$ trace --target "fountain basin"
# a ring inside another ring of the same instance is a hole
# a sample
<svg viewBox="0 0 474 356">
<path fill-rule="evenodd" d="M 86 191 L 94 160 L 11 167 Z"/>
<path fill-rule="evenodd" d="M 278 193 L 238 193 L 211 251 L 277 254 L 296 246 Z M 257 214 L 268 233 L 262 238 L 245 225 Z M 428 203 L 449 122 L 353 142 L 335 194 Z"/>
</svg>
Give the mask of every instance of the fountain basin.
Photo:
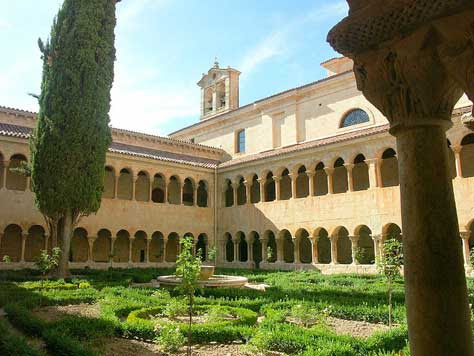
<svg viewBox="0 0 474 356">
<path fill-rule="evenodd" d="M 243 288 L 248 282 L 248 278 L 239 276 L 217 275 L 212 275 L 207 279 L 204 280 L 200 279 L 197 284 L 202 287 L 211 288 Z M 156 279 L 160 284 L 160 286 L 167 287 L 176 287 L 181 283 L 181 279 L 173 275 L 166 276 L 161 276 Z"/>
<path fill-rule="evenodd" d="M 202 280 L 207 280 L 213 276 L 215 271 L 215 266 L 207 265 L 202 265 L 201 268 L 199 279 Z"/>
</svg>

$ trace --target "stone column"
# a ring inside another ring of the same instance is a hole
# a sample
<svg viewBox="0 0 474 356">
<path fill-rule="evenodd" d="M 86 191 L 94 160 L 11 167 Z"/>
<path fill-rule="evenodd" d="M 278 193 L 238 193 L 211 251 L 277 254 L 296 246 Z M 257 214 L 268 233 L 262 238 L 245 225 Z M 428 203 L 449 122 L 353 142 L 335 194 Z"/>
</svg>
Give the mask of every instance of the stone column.
<svg viewBox="0 0 474 356">
<path fill-rule="evenodd" d="M 49 239 L 50 238 L 49 234 L 45 234 L 44 237 L 44 241 L 43 250 L 48 251 Z M 1 245 L 1 239 L 0 241 L 0 247 Z"/>
<path fill-rule="evenodd" d="M 277 250 L 277 256 L 276 262 L 279 263 L 284 263 L 284 241 L 280 238 L 276 238 Z"/>
<path fill-rule="evenodd" d="M 300 241 L 298 238 L 293 238 L 294 254 L 294 264 L 298 264 L 301 263 L 300 258 L 300 253 L 299 249 Z"/>
<path fill-rule="evenodd" d="M 150 247 L 151 239 L 149 238 L 146 239 L 146 244 L 145 259 L 145 263 L 148 264 L 150 263 Z"/>
<path fill-rule="evenodd" d="M 118 199 L 118 190 L 120 174 L 114 177 L 114 198 L 117 199 Z"/>
<path fill-rule="evenodd" d="M 332 175 L 333 177 L 334 168 L 326 167 L 324 169 L 326 173 L 327 177 L 328 193 L 329 194 L 333 194 L 333 182 Z"/>
<path fill-rule="evenodd" d="M 113 254 L 114 256 L 114 246 L 116 239 L 116 237 L 112 237 L 111 240 L 110 251 L 109 256 L 113 256 L 112 257 L 109 257 L 109 262 L 113 263 L 114 258 Z"/>
<path fill-rule="evenodd" d="M 338 264 L 337 241 L 338 240 L 337 236 L 333 237 L 328 237 L 330 238 L 331 250 L 331 264 Z"/>
<path fill-rule="evenodd" d="M 212 111 L 215 111 L 217 108 L 217 95 L 216 88 L 215 84 L 213 88 L 212 99 Z"/>
<path fill-rule="evenodd" d="M 252 181 L 245 180 L 244 183 L 246 190 L 246 204 L 251 204 L 251 191 Z"/>
<path fill-rule="evenodd" d="M 374 246 L 374 253 L 375 263 L 377 263 L 379 261 L 381 261 L 382 236 L 380 235 L 372 235 L 372 238 Z"/>
<path fill-rule="evenodd" d="M 291 198 L 289 199 L 296 199 L 297 185 L 296 186 L 297 181 L 298 173 L 289 173 L 289 176 L 291 180 Z"/>
<path fill-rule="evenodd" d="M 162 262 L 166 263 L 167 262 L 166 259 L 166 253 L 167 249 L 168 237 L 163 236 L 163 249 L 162 258 Z"/>
<path fill-rule="evenodd" d="M 184 205 L 183 197 L 184 185 L 184 180 L 180 185 L 179 203 L 179 205 Z"/>
<path fill-rule="evenodd" d="M 239 250 L 239 241 L 235 240 L 233 240 L 234 246 L 234 257 L 233 262 L 238 262 L 240 261 Z"/>
<path fill-rule="evenodd" d="M 260 202 L 265 202 L 265 183 L 266 179 L 264 178 L 258 178 L 257 181 L 259 182 L 260 192 Z"/>
<path fill-rule="evenodd" d="M 470 231 L 463 231 L 459 233 L 462 240 L 463 252 L 465 268 L 471 267 L 470 266 L 470 250 L 469 245 Z"/>
<path fill-rule="evenodd" d="M 154 176 L 150 176 L 149 193 L 148 201 L 151 202 L 152 202 L 153 187 L 154 183 Z"/>
<path fill-rule="evenodd" d="M 359 236 L 349 236 L 349 238 L 351 242 L 352 260 L 352 264 L 359 264 L 359 263 L 356 258 L 357 254 L 358 244 Z"/>
<path fill-rule="evenodd" d="M 474 52 L 474 7 L 471 1 L 436 1 L 437 7 L 430 1 L 392 1 L 382 8 L 378 1 L 349 1 L 350 15 L 331 31 L 328 38 L 335 49 L 353 59 L 358 90 L 386 116 L 390 123 L 390 133 L 396 137 L 400 178 L 401 209 L 404 249 L 405 293 L 411 354 L 415 356 L 474 355 L 474 351 L 462 250 L 459 241 L 459 227 L 449 166 L 446 130 L 450 127 L 453 108 L 464 92 L 474 100 L 473 62 Z"/>
<path fill-rule="evenodd" d="M 2 168 L 2 175 L 0 183 L 0 189 L 4 188 L 5 190 L 6 188 L 6 178 L 8 170 L 9 162 L 10 161 L 0 161 L 1 164 L 2 162 L 1 170 Z"/>
<path fill-rule="evenodd" d="M 262 263 L 267 263 L 267 255 L 268 241 L 267 239 L 263 239 L 261 240 L 262 252 Z"/>
<path fill-rule="evenodd" d="M 309 187 L 309 196 L 313 196 L 315 195 L 314 188 L 315 172 L 313 171 L 306 171 L 307 177 L 308 175 Z"/>
<path fill-rule="evenodd" d="M 129 238 L 129 252 L 128 263 L 131 264 L 132 262 L 132 258 L 133 244 L 133 240 L 135 239 Z"/>
<path fill-rule="evenodd" d="M 461 162 L 461 158 L 460 154 L 461 152 L 462 146 L 454 146 L 450 148 L 453 150 L 455 157 L 456 176 L 456 178 L 463 178 L 462 166 Z"/>
<path fill-rule="evenodd" d="M 26 240 L 28 237 L 28 233 L 24 232 L 23 232 L 21 236 L 22 237 L 21 244 L 21 255 L 20 262 L 23 263 L 25 262 L 25 254 Z"/>
<path fill-rule="evenodd" d="M 310 240 L 312 248 L 312 264 L 318 264 L 319 262 L 319 257 L 317 244 L 318 240 L 317 236 L 312 238 L 310 238 Z"/>
<path fill-rule="evenodd" d="M 197 186 L 195 187 L 193 187 L 193 204 L 191 205 L 195 206 L 198 206 L 197 201 Z"/>
<path fill-rule="evenodd" d="M 96 238 L 94 237 L 88 237 L 88 248 L 89 246 L 88 252 L 88 256 L 87 263 L 89 264 L 93 262 L 93 248 L 94 242 Z"/>
<path fill-rule="evenodd" d="M 137 175 L 133 174 L 132 175 L 132 199 L 130 200 L 136 200 L 136 193 L 135 195 L 136 189 L 136 185 L 138 177 Z"/>
<path fill-rule="evenodd" d="M 353 192 L 354 190 L 353 176 L 352 171 L 354 167 L 354 164 L 348 163 L 344 164 L 344 165 L 346 168 L 347 172 L 348 184 L 348 188 L 349 192 Z"/>
<path fill-rule="evenodd" d="M 238 188 L 239 184 L 237 183 L 232 183 L 233 193 L 233 206 L 237 206 L 238 204 Z"/>
<path fill-rule="evenodd" d="M 249 239 L 251 240 L 247 241 L 248 258 L 247 262 L 249 263 L 250 266 L 253 262 L 253 239 Z"/>
<path fill-rule="evenodd" d="M 379 159 L 375 158 L 376 159 L 366 159 L 365 161 L 368 166 L 369 182 L 369 189 L 374 189 L 378 187 L 378 181 L 377 176 L 378 176 L 377 172 L 379 164 Z"/>
<path fill-rule="evenodd" d="M 280 185 L 281 177 L 275 176 L 273 176 L 273 178 L 275 182 L 275 200 L 280 200 Z"/>
</svg>

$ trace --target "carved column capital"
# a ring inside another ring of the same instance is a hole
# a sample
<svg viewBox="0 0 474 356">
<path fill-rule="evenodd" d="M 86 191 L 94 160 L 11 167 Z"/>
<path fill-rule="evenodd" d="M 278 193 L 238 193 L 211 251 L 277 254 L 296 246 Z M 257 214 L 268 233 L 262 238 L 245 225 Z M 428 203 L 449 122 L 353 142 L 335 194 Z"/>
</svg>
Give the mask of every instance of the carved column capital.
<svg viewBox="0 0 474 356">
<path fill-rule="evenodd" d="M 330 167 L 324 167 L 324 170 L 328 176 L 332 176 L 333 172 L 334 172 L 334 168 Z"/>
<path fill-rule="evenodd" d="M 469 231 L 461 231 L 460 233 L 460 237 L 464 240 L 469 240 L 470 236 L 471 236 L 471 232 Z"/>
</svg>

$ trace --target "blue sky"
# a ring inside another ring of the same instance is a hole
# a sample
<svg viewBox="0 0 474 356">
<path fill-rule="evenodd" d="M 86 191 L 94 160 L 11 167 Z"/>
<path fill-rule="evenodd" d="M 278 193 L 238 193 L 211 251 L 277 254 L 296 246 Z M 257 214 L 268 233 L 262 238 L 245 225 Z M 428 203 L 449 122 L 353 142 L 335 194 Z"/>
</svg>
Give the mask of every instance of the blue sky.
<svg viewBox="0 0 474 356">
<path fill-rule="evenodd" d="M 319 63 L 337 55 L 325 41 L 328 30 L 348 13 L 345 0 L 154 0 L 125 0 L 118 4 L 116 36 L 117 58 L 112 96 L 111 126 L 163 135 L 198 121 L 200 93 L 196 83 L 214 62 L 216 56 L 223 67 L 229 65 L 241 71 L 240 104 L 243 105 L 284 90 L 322 78 L 326 75 Z M 0 58 L 0 105 L 37 111 L 37 102 L 26 93 L 39 93 L 41 78 L 41 62 L 37 42 L 38 37 L 47 38 L 53 19 L 63 0 L 0 0 L 0 39 L 3 54 Z"/>
</svg>

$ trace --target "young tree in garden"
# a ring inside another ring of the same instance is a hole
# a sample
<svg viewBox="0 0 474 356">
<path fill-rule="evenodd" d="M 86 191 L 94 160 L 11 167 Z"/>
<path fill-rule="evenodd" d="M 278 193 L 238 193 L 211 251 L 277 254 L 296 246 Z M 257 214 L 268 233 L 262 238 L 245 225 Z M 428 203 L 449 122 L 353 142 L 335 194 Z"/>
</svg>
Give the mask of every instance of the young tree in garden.
<svg viewBox="0 0 474 356">
<path fill-rule="evenodd" d="M 195 293 L 198 288 L 198 282 L 201 270 L 202 260 L 201 261 L 200 250 L 195 257 L 193 254 L 193 239 L 189 236 L 185 236 L 180 242 L 182 246 L 181 248 L 181 252 L 178 257 L 176 265 L 176 276 L 181 279 L 181 284 L 177 287 L 179 291 L 185 295 L 188 300 L 189 319 L 188 340 L 188 348 L 187 355 L 190 356 L 191 354 L 192 319 L 193 312 L 194 298 Z"/>
<path fill-rule="evenodd" d="M 114 42 L 115 14 L 116 0 L 65 0 L 54 21 L 50 37 L 46 43 L 39 41 L 43 62 L 43 73 L 39 103 L 38 122 L 30 143 L 32 157 L 31 174 L 36 205 L 48 222 L 53 242 L 61 246 L 62 251 L 58 271 L 63 278 L 68 272 L 68 260 L 72 232 L 80 217 L 97 212 L 100 206 L 103 187 L 105 156 L 112 137 L 109 128 L 110 91 L 113 84 L 115 52 Z"/>
<path fill-rule="evenodd" d="M 388 286 L 389 312 L 389 328 L 392 324 L 392 299 L 393 283 L 396 277 L 400 276 L 400 269 L 403 264 L 403 256 L 402 243 L 394 238 L 393 239 L 389 239 L 384 242 L 382 250 L 382 256 L 379 262 L 379 268 L 381 272 L 385 277 L 387 281 Z"/>
</svg>

